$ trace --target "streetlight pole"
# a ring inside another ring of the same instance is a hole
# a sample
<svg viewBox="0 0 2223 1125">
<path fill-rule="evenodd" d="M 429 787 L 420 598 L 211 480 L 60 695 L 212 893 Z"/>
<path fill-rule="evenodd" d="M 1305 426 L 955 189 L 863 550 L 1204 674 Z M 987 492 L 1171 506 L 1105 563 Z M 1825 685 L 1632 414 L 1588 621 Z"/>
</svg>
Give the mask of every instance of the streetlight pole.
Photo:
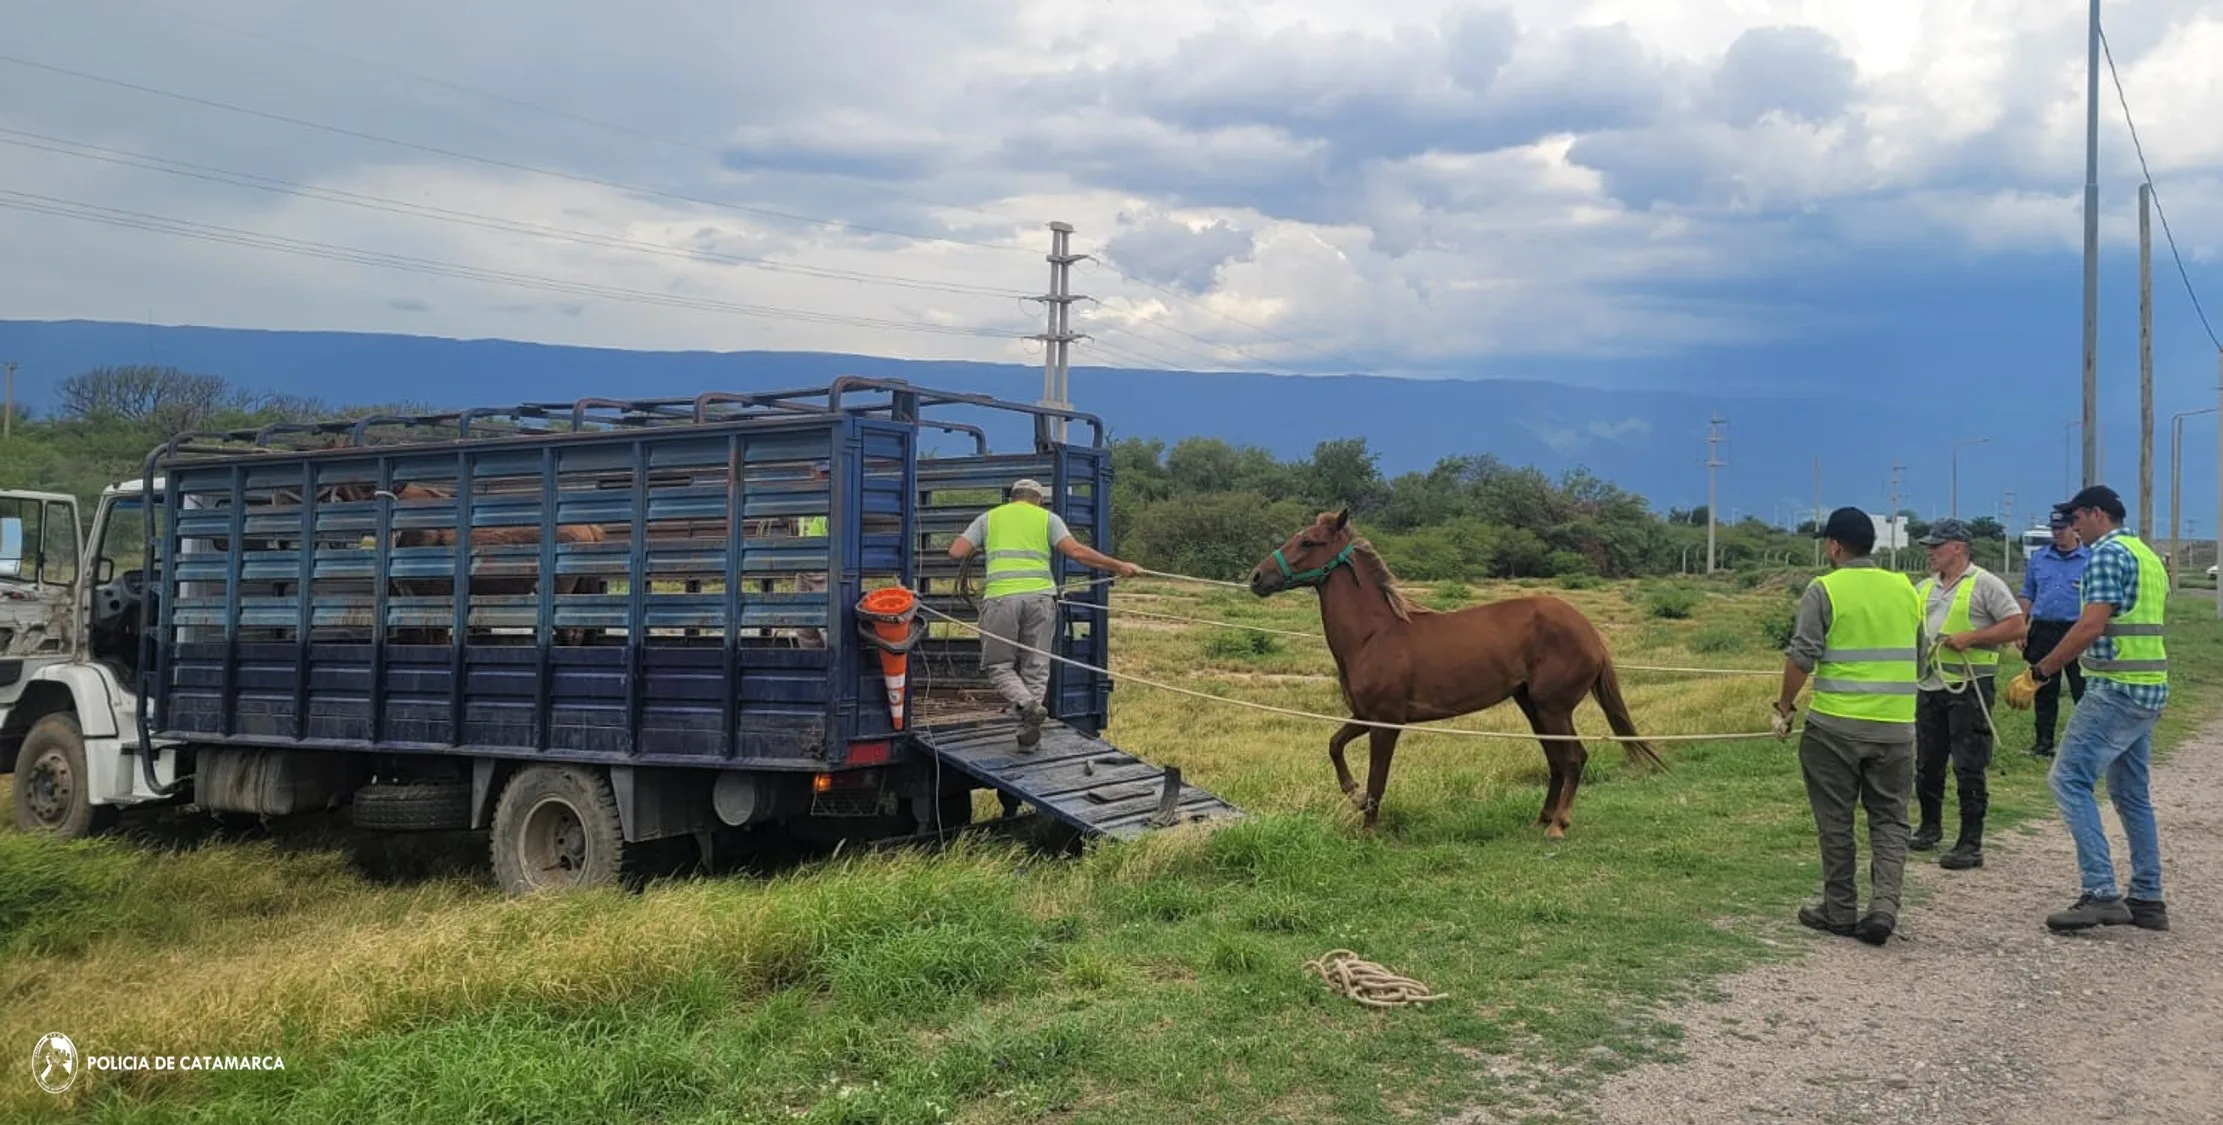
<svg viewBox="0 0 2223 1125">
<path fill-rule="evenodd" d="M 2083 352 L 2082 361 L 2083 485 L 2089 487 L 2098 481 L 2096 361 L 2098 288 L 2098 128 L 2100 41 L 2100 0 L 2090 0 L 2088 27 L 2088 58 L 2086 132 L 2086 171 L 2083 204 Z"/>
<path fill-rule="evenodd" d="M 2178 412 L 2172 418 L 2170 514 L 2171 524 L 2168 553 L 2166 557 L 2167 568 L 2171 576 L 2171 588 L 2176 587 L 2181 543 L 2179 528 L 2182 509 L 2181 501 L 2183 420 L 2188 417 L 2216 413 L 2219 407 Z"/>
<path fill-rule="evenodd" d="M 1987 443 L 1989 438 L 1968 439 L 1955 443 L 1952 450 L 1952 461 L 1951 496 L 1949 502 L 1950 514 L 1952 518 L 1958 519 L 1957 500 L 1958 493 L 1957 482 L 1957 460 L 1958 450 L 1962 446 Z"/>
<path fill-rule="evenodd" d="M 2001 522 L 2003 544 L 2002 575 L 2011 575 L 2013 549 L 2019 538 L 2013 527 L 2013 510 L 2015 493 L 2011 490 L 2004 493 Z"/>
</svg>

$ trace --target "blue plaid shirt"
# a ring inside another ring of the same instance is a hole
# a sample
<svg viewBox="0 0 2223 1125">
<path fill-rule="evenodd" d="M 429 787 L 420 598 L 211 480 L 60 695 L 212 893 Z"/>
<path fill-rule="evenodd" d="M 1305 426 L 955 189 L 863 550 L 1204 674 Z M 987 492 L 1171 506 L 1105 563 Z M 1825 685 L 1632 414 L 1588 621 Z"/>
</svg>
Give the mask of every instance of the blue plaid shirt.
<svg viewBox="0 0 2223 1125">
<path fill-rule="evenodd" d="M 2091 555 L 2084 572 L 2081 590 L 2082 604 L 2106 603 L 2113 606 L 2117 619 L 2135 607 L 2142 593 L 2139 587 L 2140 572 L 2136 556 L 2118 540 L 2122 533 L 2118 530 L 2110 532 L 2090 547 Z M 2137 706 L 2158 710 L 2166 704 L 2169 694 L 2168 684 L 2129 684 L 2089 677 L 2090 690 L 2107 690 L 2123 693 Z M 2087 648 L 2086 654 L 2099 660 L 2113 657 L 2114 641 L 2100 636 Z M 2155 592 L 2166 599 L 2167 590 Z"/>
</svg>

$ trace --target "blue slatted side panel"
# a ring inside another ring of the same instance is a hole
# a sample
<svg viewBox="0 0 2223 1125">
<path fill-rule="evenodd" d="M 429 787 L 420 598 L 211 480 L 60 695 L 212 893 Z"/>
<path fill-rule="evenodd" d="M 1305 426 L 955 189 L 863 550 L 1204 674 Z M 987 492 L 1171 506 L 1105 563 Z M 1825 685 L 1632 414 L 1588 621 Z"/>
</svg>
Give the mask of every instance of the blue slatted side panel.
<svg viewBox="0 0 2223 1125">
<path fill-rule="evenodd" d="M 828 742 L 889 731 L 876 660 L 860 661 L 846 608 L 867 586 L 908 580 L 912 567 L 913 430 L 906 424 L 856 417 L 758 420 L 698 431 L 559 438 L 499 448 L 334 453 L 172 469 L 173 495 L 204 494 L 211 507 L 182 511 L 172 523 L 155 712 L 163 734 L 268 744 L 525 753 L 575 760 L 823 762 Z M 463 614 L 473 633 L 460 650 L 450 642 L 458 576 L 473 590 Z M 827 649 L 781 647 L 766 632 L 826 628 Z M 426 536 L 466 524 L 482 537 L 464 554 Z M 832 516 L 829 538 L 797 539 L 791 519 Z M 409 493 L 412 483 L 452 492 L 458 479 L 479 484 L 466 501 Z M 832 592 L 793 589 L 795 576 L 830 572 Z M 601 539 L 548 536 L 547 528 L 602 527 Z M 833 481 L 814 481 L 801 467 L 831 457 Z M 562 641 L 571 629 L 604 631 L 586 644 Z M 551 562 L 560 582 L 542 591 L 538 577 Z M 488 544 L 483 537 L 522 530 L 519 541 Z M 381 486 L 404 494 L 391 502 L 371 496 Z"/>
</svg>

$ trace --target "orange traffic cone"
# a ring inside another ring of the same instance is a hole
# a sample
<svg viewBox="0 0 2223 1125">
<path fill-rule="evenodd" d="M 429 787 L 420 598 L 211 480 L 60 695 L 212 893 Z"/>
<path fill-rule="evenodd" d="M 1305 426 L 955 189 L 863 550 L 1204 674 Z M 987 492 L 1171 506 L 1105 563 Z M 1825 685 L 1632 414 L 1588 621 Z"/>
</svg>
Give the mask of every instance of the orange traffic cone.
<svg viewBox="0 0 2223 1125">
<path fill-rule="evenodd" d="M 893 727 L 899 730 L 904 728 L 908 652 L 924 630 L 917 618 L 916 596 L 906 588 L 896 586 L 874 590 L 861 599 L 856 608 L 858 615 L 870 623 L 870 631 L 864 634 L 880 651 L 880 662 Z"/>
</svg>

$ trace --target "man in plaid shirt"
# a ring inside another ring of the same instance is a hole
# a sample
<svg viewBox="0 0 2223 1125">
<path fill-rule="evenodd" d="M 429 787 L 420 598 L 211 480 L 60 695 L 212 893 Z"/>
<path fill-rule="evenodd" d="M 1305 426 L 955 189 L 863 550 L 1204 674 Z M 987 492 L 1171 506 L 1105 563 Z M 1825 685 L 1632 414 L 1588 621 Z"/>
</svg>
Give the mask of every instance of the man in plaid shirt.
<svg viewBox="0 0 2223 1125">
<path fill-rule="evenodd" d="M 2154 930 L 2168 929 L 2162 893 L 2158 834 L 2148 790 L 2152 732 L 2170 696 L 2163 628 L 2169 580 L 2156 554 L 2120 527 L 2126 512 L 2118 493 L 2105 485 L 2092 485 L 2063 505 L 2091 553 L 2083 575 L 2080 617 L 2060 643 L 2033 666 L 2031 676 L 2047 682 L 2072 661 L 2081 660 L 2089 687 L 2064 732 L 2049 781 L 2077 848 L 2082 894 L 2074 905 L 2045 919 L 2051 930 L 2066 931 L 2127 923 Z M 2116 875 L 2094 796 L 2095 783 L 2102 776 L 2124 827 L 2132 870 L 2128 896 L 2118 897 Z"/>
</svg>

